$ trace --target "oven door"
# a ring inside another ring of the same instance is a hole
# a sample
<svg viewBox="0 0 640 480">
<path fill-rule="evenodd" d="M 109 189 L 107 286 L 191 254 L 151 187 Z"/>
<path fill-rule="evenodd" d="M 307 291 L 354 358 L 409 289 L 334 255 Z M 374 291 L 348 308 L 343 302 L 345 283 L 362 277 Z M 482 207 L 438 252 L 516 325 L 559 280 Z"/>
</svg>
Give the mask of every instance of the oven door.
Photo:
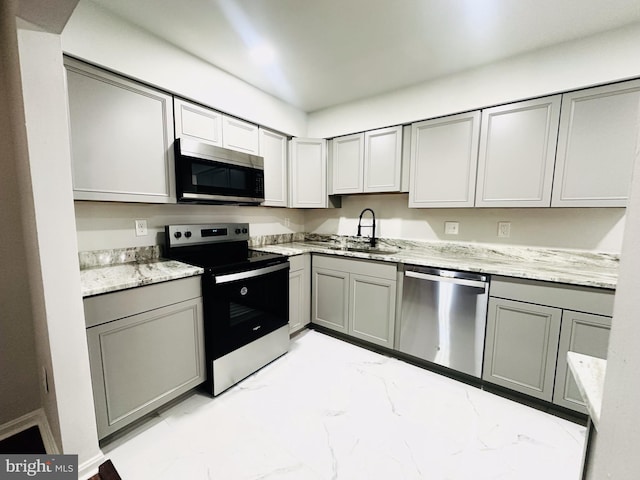
<svg viewBox="0 0 640 480">
<path fill-rule="evenodd" d="M 204 298 L 205 304 L 205 327 L 207 331 L 208 354 L 210 358 L 217 359 L 289 323 L 289 261 L 247 271 L 216 275 L 210 279 L 212 284 L 206 287 Z"/>
</svg>

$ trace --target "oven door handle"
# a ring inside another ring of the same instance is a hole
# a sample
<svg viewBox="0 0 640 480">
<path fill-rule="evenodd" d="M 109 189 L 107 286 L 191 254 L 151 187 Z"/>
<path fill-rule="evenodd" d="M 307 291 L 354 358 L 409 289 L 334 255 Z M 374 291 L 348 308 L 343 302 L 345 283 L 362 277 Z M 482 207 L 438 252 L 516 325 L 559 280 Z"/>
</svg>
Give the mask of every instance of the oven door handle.
<svg viewBox="0 0 640 480">
<path fill-rule="evenodd" d="M 279 264 L 270 266 L 258 269 L 235 273 L 217 276 L 216 275 L 215 280 L 216 284 L 220 284 L 232 282 L 240 280 L 252 278 L 264 275 L 275 272 L 281 270 L 289 268 L 289 262 Z"/>
</svg>

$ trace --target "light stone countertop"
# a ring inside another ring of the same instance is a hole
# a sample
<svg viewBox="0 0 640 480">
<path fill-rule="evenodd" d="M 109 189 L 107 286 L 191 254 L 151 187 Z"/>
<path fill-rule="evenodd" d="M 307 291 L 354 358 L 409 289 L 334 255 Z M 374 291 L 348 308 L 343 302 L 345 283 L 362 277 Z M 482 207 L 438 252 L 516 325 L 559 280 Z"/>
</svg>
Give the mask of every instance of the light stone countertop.
<svg viewBox="0 0 640 480">
<path fill-rule="evenodd" d="M 306 253 L 315 253 L 474 272 L 545 281 L 610 289 L 616 289 L 619 259 L 617 255 L 584 251 L 467 243 L 414 241 L 389 239 L 379 239 L 376 252 L 342 250 L 341 245 L 367 247 L 362 238 L 311 234 L 252 237 L 250 244 L 251 249 L 291 256 Z M 203 274 L 202 268 L 171 260 L 163 260 L 160 256 L 160 246 L 80 252 L 82 295 L 84 297 Z"/>
<path fill-rule="evenodd" d="M 586 404 L 589 414 L 596 429 L 598 428 L 600 417 L 604 384 L 605 378 L 607 361 L 596 357 L 581 354 L 574 352 L 568 352 L 567 359 L 570 369 L 575 379 L 579 390 Z"/>
<path fill-rule="evenodd" d="M 573 250 L 447 242 L 425 242 L 381 239 L 378 244 L 376 253 L 343 250 L 339 249 L 341 244 L 353 244 L 352 236 L 346 240 L 333 237 L 325 237 L 311 240 L 270 245 L 253 245 L 252 249 L 291 256 L 306 253 L 317 253 L 449 269 L 576 285 L 612 289 L 616 289 L 619 255 Z"/>
<path fill-rule="evenodd" d="M 81 291 L 83 297 L 106 293 L 177 279 L 200 275 L 205 271 L 201 268 L 173 260 L 164 260 L 159 258 L 160 252 L 159 246 L 153 247 L 144 247 L 86 252 L 80 252 L 79 256 L 81 268 Z"/>
</svg>

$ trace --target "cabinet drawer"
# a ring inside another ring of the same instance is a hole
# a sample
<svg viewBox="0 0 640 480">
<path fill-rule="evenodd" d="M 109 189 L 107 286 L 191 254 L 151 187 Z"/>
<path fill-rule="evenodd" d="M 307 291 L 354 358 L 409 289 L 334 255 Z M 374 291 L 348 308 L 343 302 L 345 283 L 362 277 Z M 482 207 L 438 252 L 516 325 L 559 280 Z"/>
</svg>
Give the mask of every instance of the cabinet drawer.
<svg viewBox="0 0 640 480">
<path fill-rule="evenodd" d="M 388 263 L 380 261 L 357 260 L 334 256 L 313 255 L 313 266 L 322 268 L 348 272 L 363 275 L 391 280 L 396 280 L 396 264 Z"/>
<path fill-rule="evenodd" d="M 187 278 L 164 282 L 156 284 L 84 298 L 84 305 L 86 328 L 95 326 L 118 319 L 201 296 L 201 276 L 195 276 Z"/>
<path fill-rule="evenodd" d="M 505 277 L 493 276 L 490 287 L 490 296 L 515 300 L 565 309 L 608 316 L 612 316 L 615 291 L 603 289 L 568 285 Z"/>
</svg>

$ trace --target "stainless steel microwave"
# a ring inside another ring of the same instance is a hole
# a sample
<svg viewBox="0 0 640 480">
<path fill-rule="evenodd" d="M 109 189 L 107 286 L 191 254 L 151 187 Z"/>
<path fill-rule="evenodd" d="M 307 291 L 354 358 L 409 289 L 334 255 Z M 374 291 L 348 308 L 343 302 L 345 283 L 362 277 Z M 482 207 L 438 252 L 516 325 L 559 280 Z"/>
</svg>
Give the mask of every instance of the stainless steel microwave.
<svg viewBox="0 0 640 480">
<path fill-rule="evenodd" d="M 256 205 L 264 201 L 264 161 L 262 157 L 214 146 L 189 139 L 175 139 L 175 165 L 177 198 L 179 203 L 194 203 Z"/>
</svg>

